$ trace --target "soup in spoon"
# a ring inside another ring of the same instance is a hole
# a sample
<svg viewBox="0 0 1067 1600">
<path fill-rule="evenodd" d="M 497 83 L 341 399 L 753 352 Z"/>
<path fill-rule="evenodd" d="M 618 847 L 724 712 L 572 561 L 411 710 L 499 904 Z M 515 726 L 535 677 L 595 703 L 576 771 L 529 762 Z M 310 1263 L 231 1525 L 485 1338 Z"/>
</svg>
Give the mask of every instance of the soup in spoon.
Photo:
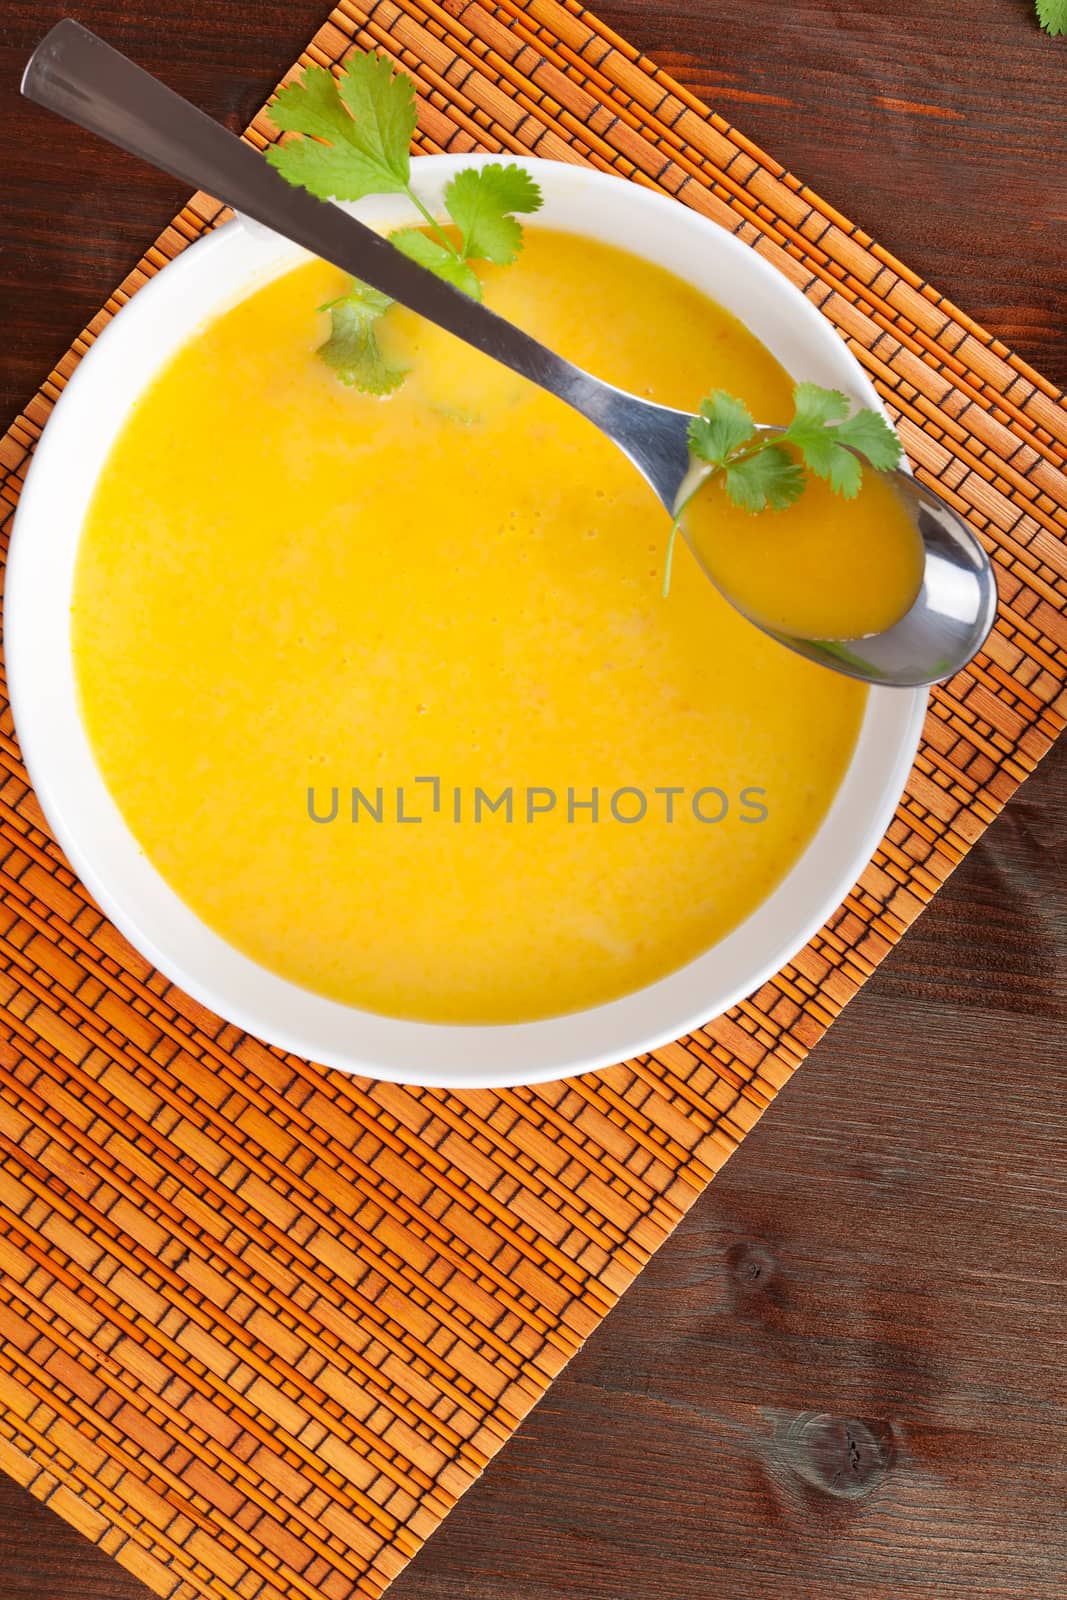
<svg viewBox="0 0 1067 1600">
<path fill-rule="evenodd" d="M 762 624 L 797 637 L 820 640 L 854 640 L 886 631 L 909 611 L 921 588 L 926 554 L 920 534 L 889 476 L 866 470 L 857 497 L 847 500 L 809 470 L 803 495 L 787 509 L 754 516 L 732 503 L 718 478 L 704 483 L 686 505 L 680 524 L 690 544 L 714 582 L 750 616 Z"/>
</svg>

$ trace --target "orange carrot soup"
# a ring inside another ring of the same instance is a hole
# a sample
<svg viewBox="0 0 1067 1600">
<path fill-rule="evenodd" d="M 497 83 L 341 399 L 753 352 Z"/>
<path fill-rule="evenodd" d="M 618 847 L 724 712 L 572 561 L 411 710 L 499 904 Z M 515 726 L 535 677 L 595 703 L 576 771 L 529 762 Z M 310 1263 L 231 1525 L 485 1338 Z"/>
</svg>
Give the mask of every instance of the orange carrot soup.
<svg viewBox="0 0 1067 1600">
<path fill-rule="evenodd" d="M 347 389 L 314 353 L 327 329 L 312 309 L 345 290 L 340 274 L 314 261 L 277 278 L 202 328 L 144 392 L 112 450 L 84 525 L 71 626 L 83 720 L 105 781 L 132 832 L 164 879 L 214 931 L 273 972 L 328 997 L 392 1016 L 467 1024 L 523 1021 L 603 1003 L 671 972 L 711 947 L 761 904 L 791 868 L 824 818 L 853 752 L 867 690 L 788 651 L 754 628 L 715 591 L 687 548 L 678 550 L 669 597 L 660 593 L 669 519 L 643 480 L 607 440 L 557 401 L 404 311 L 389 312 L 389 357 L 411 367 L 404 385 L 385 399 Z M 599 243 L 532 227 L 517 266 L 485 270 L 486 301 L 562 353 L 618 386 L 691 410 L 713 384 L 737 393 L 761 420 L 790 416 L 792 381 L 734 318 L 665 271 Z M 820 561 L 818 516 L 741 518 L 708 499 L 697 541 L 709 565 L 724 573 L 745 539 L 776 552 L 792 517 L 805 560 Z M 810 627 L 820 633 L 849 626 L 846 599 L 809 584 Z M 877 488 L 846 512 L 854 533 L 893 514 Z M 752 603 L 774 615 L 772 589 Z"/>
</svg>

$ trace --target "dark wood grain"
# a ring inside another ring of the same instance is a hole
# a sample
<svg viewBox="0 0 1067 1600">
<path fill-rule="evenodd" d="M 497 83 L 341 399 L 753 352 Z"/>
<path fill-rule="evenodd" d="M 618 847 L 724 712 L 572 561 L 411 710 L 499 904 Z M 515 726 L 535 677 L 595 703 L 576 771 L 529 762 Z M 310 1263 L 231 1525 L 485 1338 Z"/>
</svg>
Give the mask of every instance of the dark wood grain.
<svg viewBox="0 0 1067 1600">
<path fill-rule="evenodd" d="M 1063 1377 L 1067 1308 L 1067 746 L 1057 748 L 824 1041 L 649 1269 L 391 1591 L 397 1600 L 704 1599 L 743 1600 L 1060 1600 L 1067 1591 L 1067 1427 Z M 805 0 L 611 0 L 601 14 L 1057 382 L 1067 382 L 1067 46 L 1037 32 L 1029 0 Z M 18 103 L 13 87 L 30 45 L 66 7 L 5 0 L 0 13 L 0 109 L 3 115 L 0 420 L 7 421 L 183 198 L 182 190 Z M 85 0 L 77 14 L 233 126 L 242 125 L 321 19 L 324 8 L 300 0 L 154 5 Z M 15 1486 L 0 1479 L 0 1600 L 143 1600 L 146 1591 Z M 57 225 L 80 237 L 77 251 L 57 242 Z"/>
</svg>

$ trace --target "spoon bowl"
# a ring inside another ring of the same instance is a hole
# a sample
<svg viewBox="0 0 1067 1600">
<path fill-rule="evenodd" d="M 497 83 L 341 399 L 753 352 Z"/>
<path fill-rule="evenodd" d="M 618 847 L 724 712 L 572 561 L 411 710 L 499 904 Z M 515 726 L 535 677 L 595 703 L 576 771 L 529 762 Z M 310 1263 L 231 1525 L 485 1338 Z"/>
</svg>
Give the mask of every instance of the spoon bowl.
<svg viewBox="0 0 1067 1600">
<path fill-rule="evenodd" d="M 975 656 L 991 630 L 997 608 L 997 592 L 992 565 L 985 550 L 965 521 L 933 490 L 904 469 L 878 475 L 890 480 L 920 536 L 924 555 L 921 587 L 908 611 L 889 628 L 876 634 L 853 638 L 818 639 L 777 629 L 750 611 L 740 599 L 723 587 L 694 544 L 689 545 L 699 565 L 728 601 L 762 631 L 809 660 L 865 682 L 901 688 L 927 687 L 951 677 Z M 692 464 L 677 493 L 676 505 L 683 505 L 708 471 L 702 464 Z"/>
</svg>

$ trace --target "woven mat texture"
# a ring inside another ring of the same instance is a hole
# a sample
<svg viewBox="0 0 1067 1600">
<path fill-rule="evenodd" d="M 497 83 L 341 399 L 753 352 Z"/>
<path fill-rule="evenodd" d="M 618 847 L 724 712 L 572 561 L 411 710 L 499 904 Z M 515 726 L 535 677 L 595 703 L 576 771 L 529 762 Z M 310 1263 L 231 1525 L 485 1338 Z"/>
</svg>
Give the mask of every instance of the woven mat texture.
<svg viewBox="0 0 1067 1600">
<path fill-rule="evenodd" d="M 588 163 L 661 189 L 729 228 L 798 284 L 837 328 L 889 403 L 916 471 L 966 514 L 994 554 L 1003 604 L 994 635 L 973 668 L 934 694 L 919 758 L 891 830 L 856 889 L 803 953 L 749 1001 L 681 1042 L 603 1073 L 534 1090 L 456 1094 L 367 1083 L 289 1057 L 219 1021 L 149 968 L 100 915 L 52 841 L 21 766 L 5 702 L 0 733 L 0 1466 L 163 1596 L 298 1600 L 379 1595 L 489 1460 L 749 1130 L 791 1073 L 1046 751 L 1067 712 L 1067 409 L 1062 394 L 581 7 L 549 0 L 387 0 L 365 7 L 344 0 L 301 60 L 336 63 L 353 44 L 387 50 L 418 83 L 421 151 L 504 150 Z M 73 367 L 108 319 L 153 272 L 218 219 L 218 206 L 196 196 L 79 338 L 0 445 L 0 492 L 6 530 L 36 438 Z M 273 134 L 262 113 L 247 136 L 262 146 Z"/>
</svg>

